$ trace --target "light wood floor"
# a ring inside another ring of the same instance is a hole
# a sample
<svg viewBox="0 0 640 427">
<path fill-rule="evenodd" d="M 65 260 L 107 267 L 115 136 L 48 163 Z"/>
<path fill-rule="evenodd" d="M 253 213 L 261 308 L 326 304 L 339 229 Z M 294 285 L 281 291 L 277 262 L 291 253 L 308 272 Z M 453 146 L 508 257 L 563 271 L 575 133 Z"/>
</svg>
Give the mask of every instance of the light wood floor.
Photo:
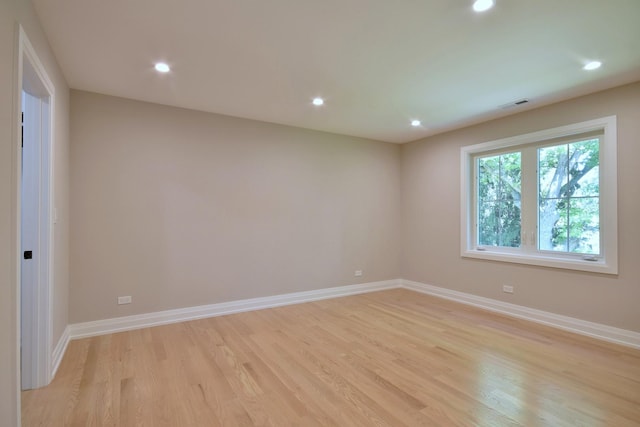
<svg viewBox="0 0 640 427">
<path fill-rule="evenodd" d="M 613 426 L 640 426 L 640 351 L 626 348 L 404 290 L 394 290 L 195 321 L 79 340 L 71 342 L 54 382 L 46 388 L 22 393 L 23 426 L 244 426 Z"/>
</svg>

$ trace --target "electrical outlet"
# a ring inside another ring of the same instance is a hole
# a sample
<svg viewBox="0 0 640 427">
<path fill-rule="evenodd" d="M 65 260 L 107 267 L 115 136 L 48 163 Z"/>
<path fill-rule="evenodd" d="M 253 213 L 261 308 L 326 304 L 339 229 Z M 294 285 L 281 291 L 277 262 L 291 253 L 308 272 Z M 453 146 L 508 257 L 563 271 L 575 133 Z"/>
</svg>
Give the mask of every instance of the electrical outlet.
<svg viewBox="0 0 640 427">
<path fill-rule="evenodd" d="M 359 277 L 363 275 L 363 271 L 361 270 L 356 270 L 354 274 L 354 276 Z"/>
<path fill-rule="evenodd" d="M 132 302 L 132 297 L 130 296 L 121 296 L 117 298 L 118 305 L 133 303 Z"/>
<path fill-rule="evenodd" d="M 514 293 L 514 287 L 510 285 L 503 285 L 503 292 L 508 293 Z"/>
</svg>

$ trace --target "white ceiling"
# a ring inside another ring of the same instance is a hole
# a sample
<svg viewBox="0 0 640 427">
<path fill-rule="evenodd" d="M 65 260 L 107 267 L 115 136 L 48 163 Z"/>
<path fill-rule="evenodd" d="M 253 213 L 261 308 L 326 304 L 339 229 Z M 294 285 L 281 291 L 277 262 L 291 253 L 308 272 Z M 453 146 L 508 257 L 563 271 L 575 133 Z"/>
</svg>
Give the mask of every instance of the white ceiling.
<svg viewBox="0 0 640 427">
<path fill-rule="evenodd" d="M 70 87 L 77 89 L 246 118 L 400 143 L 415 140 L 432 134 L 623 84 L 640 80 L 640 0 L 496 0 L 496 7 L 479 15 L 471 10 L 471 0 L 40 0 L 32 0 Z M 172 70 L 167 76 L 156 73 L 152 66 L 160 59 L 170 63 Z M 505 110 L 498 106 L 524 98 L 531 99 L 528 105 Z M 591 58 L 604 62 L 599 70 L 588 72 L 581 68 Z M 315 108 L 310 101 L 317 95 L 326 98 L 325 106 Z M 411 128 L 410 119 L 422 119 L 423 127 Z"/>
</svg>

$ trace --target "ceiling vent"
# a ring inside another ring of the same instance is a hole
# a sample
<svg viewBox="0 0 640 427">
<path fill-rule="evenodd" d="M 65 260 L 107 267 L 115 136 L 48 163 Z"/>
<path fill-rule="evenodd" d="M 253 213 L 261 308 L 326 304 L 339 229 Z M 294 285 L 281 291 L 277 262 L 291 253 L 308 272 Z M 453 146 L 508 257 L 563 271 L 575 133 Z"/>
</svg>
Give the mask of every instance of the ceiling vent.
<svg viewBox="0 0 640 427">
<path fill-rule="evenodd" d="M 529 101 L 528 99 L 522 99 L 516 101 L 505 104 L 499 106 L 500 109 L 507 109 L 524 105 L 530 102 Z"/>
</svg>

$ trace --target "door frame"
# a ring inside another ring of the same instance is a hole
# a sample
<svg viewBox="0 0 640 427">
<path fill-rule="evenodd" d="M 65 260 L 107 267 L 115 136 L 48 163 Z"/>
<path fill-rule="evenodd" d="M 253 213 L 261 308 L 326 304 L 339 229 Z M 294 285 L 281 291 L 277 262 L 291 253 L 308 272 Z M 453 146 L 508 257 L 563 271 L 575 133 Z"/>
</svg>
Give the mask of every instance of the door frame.
<svg viewBox="0 0 640 427">
<path fill-rule="evenodd" d="M 16 198 L 15 230 L 17 287 L 16 291 L 17 337 L 18 367 L 31 370 L 32 383 L 29 387 L 36 388 L 48 385 L 52 378 L 52 314 L 54 238 L 53 227 L 54 210 L 53 205 L 53 151 L 55 88 L 36 52 L 21 25 L 17 24 L 17 85 L 15 94 L 17 126 L 17 146 L 14 171 Z M 38 217 L 39 227 L 39 249 L 38 278 L 31 307 L 31 321 L 34 333 L 31 348 L 33 354 L 31 366 L 20 366 L 21 326 L 22 307 L 21 298 L 21 263 L 23 256 L 23 249 L 21 244 L 22 188 L 22 138 L 21 134 L 22 94 L 26 84 L 29 90 L 38 89 L 41 107 L 45 109 L 41 123 L 41 147 L 39 209 Z M 18 384 L 21 384 L 21 375 L 18 369 Z"/>
</svg>

